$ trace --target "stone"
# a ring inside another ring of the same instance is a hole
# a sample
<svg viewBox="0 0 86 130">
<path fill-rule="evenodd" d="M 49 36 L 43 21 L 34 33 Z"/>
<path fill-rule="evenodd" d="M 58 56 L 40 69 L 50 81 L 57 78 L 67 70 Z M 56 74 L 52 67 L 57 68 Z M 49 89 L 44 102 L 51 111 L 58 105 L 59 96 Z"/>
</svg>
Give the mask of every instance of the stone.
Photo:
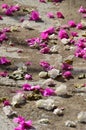
<svg viewBox="0 0 86 130">
<path fill-rule="evenodd" d="M 60 75 L 60 70 L 55 69 L 51 69 L 53 70 L 48 71 L 48 75 L 49 77 L 54 79 L 58 76 Z"/>
<path fill-rule="evenodd" d="M 58 45 L 55 45 L 51 47 L 50 50 L 51 53 L 58 53 L 59 47 Z"/>
<path fill-rule="evenodd" d="M 68 44 L 70 40 L 70 39 L 63 38 L 61 41 L 64 45 Z"/>
<path fill-rule="evenodd" d="M 23 28 L 29 29 L 30 27 L 30 25 L 28 20 L 24 20 L 22 24 L 21 25 L 22 29 Z"/>
<path fill-rule="evenodd" d="M 43 88 L 45 86 L 51 86 L 51 87 L 55 86 L 56 83 L 55 82 L 53 79 L 50 78 L 46 80 L 42 83 Z"/>
<path fill-rule="evenodd" d="M 61 84 L 60 86 L 56 88 L 55 93 L 59 96 L 63 96 L 67 94 L 67 86 L 65 84 Z"/>
<path fill-rule="evenodd" d="M 20 105 L 25 103 L 26 101 L 26 100 L 23 93 L 21 92 L 18 93 L 14 96 L 13 96 L 11 104 L 13 104 L 11 105 L 16 107 Z"/>
<path fill-rule="evenodd" d="M 49 39 L 57 39 L 56 35 L 54 34 L 53 34 L 49 36 Z"/>
<path fill-rule="evenodd" d="M 63 115 L 63 110 L 59 108 L 55 108 L 57 109 L 54 109 L 53 113 L 56 115 L 61 116 Z"/>
<path fill-rule="evenodd" d="M 78 114 L 77 118 L 80 123 L 86 123 L 86 111 L 82 111 Z"/>
<path fill-rule="evenodd" d="M 50 123 L 49 119 L 42 118 L 44 119 L 40 119 L 38 122 L 38 123 L 45 124 L 49 124 Z"/>
<path fill-rule="evenodd" d="M 37 107 L 43 109 L 50 111 L 54 109 L 55 108 L 55 104 L 53 99 L 49 99 L 43 100 L 45 99 L 41 99 L 37 101 L 36 104 Z"/>
<path fill-rule="evenodd" d="M 12 107 L 8 105 L 9 106 L 4 106 L 3 108 L 3 112 L 4 112 L 6 116 L 11 117 L 17 114 L 17 112 L 15 111 L 13 111 Z"/>
<path fill-rule="evenodd" d="M 70 127 L 76 127 L 76 123 L 73 121 L 68 120 L 68 121 L 65 122 L 65 126 Z"/>
<path fill-rule="evenodd" d="M 44 71 L 42 71 L 39 73 L 39 77 L 42 78 L 46 78 L 48 75 L 48 73 Z"/>
</svg>

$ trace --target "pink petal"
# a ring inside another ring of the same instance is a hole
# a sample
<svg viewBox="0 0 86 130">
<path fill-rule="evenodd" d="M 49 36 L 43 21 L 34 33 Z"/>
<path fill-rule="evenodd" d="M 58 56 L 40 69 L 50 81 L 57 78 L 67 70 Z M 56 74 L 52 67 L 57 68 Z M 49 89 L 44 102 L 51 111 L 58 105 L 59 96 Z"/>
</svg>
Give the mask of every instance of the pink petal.
<svg viewBox="0 0 86 130">
<path fill-rule="evenodd" d="M 68 22 L 68 25 L 71 27 L 76 27 L 76 25 L 75 21 L 71 20 Z"/>
<path fill-rule="evenodd" d="M 58 32 L 58 36 L 60 39 L 67 38 L 68 40 L 69 37 L 67 33 L 64 29 L 62 29 Z"/>
<path fill-rule="evenodd" d="M 62 13 L 61 12 L 57 12 L 57 14 L 56 12 L 57 18 L 62 18 L 63 20 L 64 17 Z"/>
</svg>

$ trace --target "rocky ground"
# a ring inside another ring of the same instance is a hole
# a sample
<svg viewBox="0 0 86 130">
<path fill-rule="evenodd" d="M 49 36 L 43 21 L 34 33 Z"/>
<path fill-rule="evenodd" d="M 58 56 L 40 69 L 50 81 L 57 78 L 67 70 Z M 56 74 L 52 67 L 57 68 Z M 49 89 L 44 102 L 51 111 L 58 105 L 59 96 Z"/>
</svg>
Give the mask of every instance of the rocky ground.
<svg viewBox="0 0 86 130">
<path fill-rule="evenodd" d="M 44 88 L 49 87 L 46 82 L 49 77 L 43 78 L 40 77 L 39 74 L 43 70 L 39 63 L 43 60 L 48 62 L 58 70 L 61 70 L 61 65 L 64 61 L 67 62 L 72 62 L 73 69 L 72 74 L 73 77 L 68 80 L 61 76 L 57 76 L 57 77 L 52 79 L 56 86 L 51 86 L 54 90 L 63 84 L 67 86 L 66 95 L 58 95 L 50 96 L 46 97 L 42 96 L 43 100 L 52 99 L 54 102 L 55 106 L 61 110 L 63 114 L 59 115 L 53 113 L 53 109 L 49 111 L 50 110 L 42 109 L 38 108 L 36 103 L 37 101 L 32 98 L 34 100 L 27 100 L 25 104 L 18 107 L 12 107 L 17 113 L 17 115 L 20 115 L 26 118 L 26 120 L 32 119 L 33 124 L 31 130 L 74 130 L 72 129 L 79 130 L 86 130 L 86 116 L 84 117 L 85 123 L 81 123 L 77 118 L 78 114 L 82 111 L 86 112 L 86 84 L 83 88 L 83 86 L 86 82 L 86 59 L 78 58 L 74 56 L 75 49 L 75 45 L 65 45 L 61 40 L 52 38 L 48 42 L 49 47 L 57 45 L 57 53 L 41 54 L 38 48 L 34 49 L 29 47 L 25 40 L 30 38 L 39 37 L 41 32 L 50 27 L 54 26 L 56 31 L 55 32 L 55 36 L 59 35 L 58 34 L 58 30 L 61 26 L 67 24 L 68 20 L 73 20 L 77 23 L 83 22 L 85 28 L 86 24 L 86 18 L 82 18 L 81 14 L 77 13 L 81 5 L 85 7 L 86 1 L 84 0 L 80 1 L 74 0 L 64 0 L 60 3 L 55 3 L 49 2 L 45 3 L 41 3 L 37 0 L 31 1 L 33 0 L 12 0 L 14 1 L 8 0 L 1 0 L 0 4 L 6 3 L 10 5 L 14 5 L 19 4 L 20 8 L 20 11 L 14 13 L 13 16 L 6 16 L 3 12 L 1 6 L 0 7 L 0 16 L 2 16 L 3 20 L 0 20 L 0 31 L 4 28 L 11 28 L 11 32 L 6 33 L 8 40 L 4 41 L 0 44 L 0 58 L 5 57 L 10 60 L 11 60 L 11 64 L 5 65 L 0 65 L 0 72 L 8 71 L 8 76 L 4 77 L 0 76 L 0 99 L 1 101 L 5 96 L 11 103 L 13 97 L 16 93 L 16 91 L 21 90 L 23 84 L 28 83 L 32 85 L 39 85 Z M 12 77 L 13 72 L 22 67 L 28 60 L 33 64 L 27 67 L 27 72 L 32 76 L 32 80 L 24 80 L 26 79 L 19 80 L 10 78 L 10 74 Z M 13 118 L 9 118 L 4 114 L 3 109 L 3 105 L 2 100 L 0 106 L 0 130 L 11 130 L 16 127 L 13 122 Z M 42 21 L 37 22 L 28 20 L 29 15 L 32 10 L 39 10 Z M 82 38 L 86 38 L 86 29 L 77 30 L 76 28 L 68 28 L 67 31 L 69 35 L 73 31 L 78 32 L 78 37 L 75 37 L 75 40 Z M 58 10 L 64 14 L 64 19 L 59 19 L 55 17 L 54 19 L 50 19 L 45 15 L 49 12 L 54 12 L 54 16 Z M 74 127 L 65 126 L 65 122 L 69 120 L 75 123 Z M 23 16 L 25 20 L 22 22 L 20 22 L 20 18 L 22 18 Z M 24 93 L 26 97 L 30 92 L 26 91 Z M 45 105 L 47 108 L 49 102 Z M 44 122 L 39 120 L 44 119 Z M 70 36 L 69 39 L 74 38 Z M 50 83 L 50 81 L 47 82 Z"/>
</svg>

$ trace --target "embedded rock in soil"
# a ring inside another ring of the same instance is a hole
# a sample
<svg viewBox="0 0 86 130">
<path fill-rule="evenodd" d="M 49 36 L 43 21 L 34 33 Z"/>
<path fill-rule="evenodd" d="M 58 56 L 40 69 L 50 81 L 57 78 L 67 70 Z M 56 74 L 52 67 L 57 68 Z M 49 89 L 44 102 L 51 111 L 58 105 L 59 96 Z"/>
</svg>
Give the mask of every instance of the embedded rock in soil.
<svg viewBox="0 0 86 130">
<path fill-rule="evenodd" d="M 82 123 L 86 123 L 86 111 L 81 111 L 78 115 L 77 117 L 78 121 Z"/>
<path fill-rule="evenodd" d="M 37 107 L 43 109 L 50 111 L 54 109 L 55 108 L 55 104 L 53 99 L 45 99 L 47 100 L 42 99 L 38 101 L 37 100 L 36 105 Z"/>
<path fill-rule="evenodd" d="M 39 73 L 39 77 L 42 78 L 46 78 L 48 76 L 47 72 L 43 71 L 42 71 Z"/>
<path fill-rule="evenodd" d="M 56 88 L 55 93 L 59 96 L 63 96 L 67 94 L 67 86 L 65 84 L 61 84 L 60 86 Z"/>
<path fill-rule="evenodd" d="M 65 122 L 65 126 L 70 127 L 76 127 L 76 123 L 73 121 L 68 120 L 68 121 Z"/>
<path fill-rule="evenodd" d="M 48 71 L 48 75 L 49 77 L 54 79 L 58 76 L 60 75 L 60 70 L 55 69 L 51 69 L 53 70 Z"/>
</svg>

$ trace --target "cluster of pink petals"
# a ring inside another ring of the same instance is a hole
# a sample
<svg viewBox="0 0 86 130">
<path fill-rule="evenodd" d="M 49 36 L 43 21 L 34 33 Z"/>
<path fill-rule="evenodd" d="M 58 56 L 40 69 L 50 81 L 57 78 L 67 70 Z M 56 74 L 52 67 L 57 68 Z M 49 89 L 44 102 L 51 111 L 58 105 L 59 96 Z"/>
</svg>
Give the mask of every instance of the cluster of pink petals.
<svg viewBox="0 0 86 130">
<path fill-rule="evenodd" d="M 32 80 L 32 75 L 28 74 L 25 74 L 24 78 L 27 80 Z"/>
<path fill-rule="evenodd" d="M 49 35 L 51 35 L 55 32 L 55 28 L 53 27 L 51 27 L 42 32 L 40 36 L 42 38 L 40 39 L 47 40 Z"/>
<path fill-rule="evenodd" d="M 41 61 L 40 64 L 41 67 L 46 71 L 48 71 L 54 68 L 54 67 L 49 64 L 49 63 L 45 61 Z"/>
<path fill-rule="evenodd" d="M 49 88 L 49 87 L 44 89 L 39 86 L 40 85 L 32 86 L 29 84 L 23 84 L 22 88 L 23 88 L 24 91 L 30 91 L 37 90 L 44 96 L 51 96 L 55 95 L 55 91 L 51 88 Z"/>
<path fill-rule="evenodd" d="M 1 8 L 2 6 L 2 9 L 4 9 L 5 14 L 9 16 L 11 15 L 15 12 L 20 10 L 20 7 L 17 5 L 10 5 L 10 6 L 7 4 L 2 4 Z"/>
<path fill-rule="evenodd" d="M 47 46 L 48 47 L 44 47 L 39 51 L 43 54 L 46 54 L 50 52 L 50 48 Z"/>
<path fill-rule="evenodd" d="M 46 1 L 44 0 L 39 0 L 39 2 L 46 3 Z"/>
<path fill-rule="evenodd" d="M 57 17 L 57 18 L 61 18 L 64 19 L 64 15 L 60 12 L 58 12 L 56 13 Z"/>
<path fill-rule="evenodd" d="M 62 67 L 61 65 L 62 70 L 72 70 L 73 69 L 72 65 L 69 64 L 64 62 L 63 64 L 62 62 Z"/>
<path fill-rule="evenodd" d="M 18 127 L 17 127 L 13 130 L 26 130 L 31 128 L 32 126 L 32 121 L 30 120 L 26 121 L 24 117 L 20 116 L 17 117 L 13 119 L 14 122 L 19 124 Z"/>
<path fill-rule="evenodd" d="M 32 64 L 32 62 L 28 61 L 24 64 L 27 66 L 33 65 Z"/>
<path fill-rule="evenodd" d="M 49 88 L 45 88 L 44 90 L 41 90 L 41 94 L 46 97 L 47 96 L 51 96 L 55 95 L 55 91 L 51 88 L 47 87 Z"/>
<path fill-rule="evenodd" d="M 69 22 L 68 20 L 68 25 L 71 27 L 76 27 L 76 24 L 74 20 L 70 20 Z"/>
<path fill-rule="evenodd" d="M 0 31 L 0 42 L 4 42 L 3 41 L 8 39 L 6 33 L 4 31 Z"/>
<path fill-rule="evenodd" d="M 5 70 L 4 72 L 0 72 L 0 77 L 7 77 L 8 75 L 8 74 Z"/>
<path fill-rule="evenodd" d="M 9 100 L 4 100 L 6 101 L 3 101 L 4 106 L 8 106 L 11 105 Z"/>
<path fill-rule="evenodd" d="M 76 32 L 71 32 L 71 36 L 74 37 L 78 37 L 78 33 Z"/>
<path fill-rule="evenodd" d="M 86 39 L 79 39 L 77 43 L 75 44 L 76 46 L 75 56 L 78 57 L 85 59 L 86 59 Z"/>
<path fill-rule="evenodd" d="M 82 5 L 78 11 L 80 13 L 86 13 L 86 10 Z"/>
<path fill-rule="evenodd" d="M 40 19 L 39 12 L 37 10 L 33 10 L 30 14 L 29 20 L 35 21 L 39 21 Z"/>
<path fill-rule="evenodd" d="M 66 71 L 62 73 L 62 76 L 67 79 L 69 79 L 73 76 L 72 75 L 71 71 Z"/>
<path fill-rule="evenodd" d="M 0 14 L 0 20 L 3 20 L 2 16 Z"/>
<path fill-rule="evenodd" d="M 32 39 L 27 39 L 26 41 L 30 47 L 32 47 L 36 45 L 37 43 L 38 47 L 40 45 L 42 41 L 41 42 L 40 38 L 30 38 Z"/>
<path fill-rule="evenodd" d="M 63 39 L 64 38 L 68 39 L 69 37 L 66 31 L 67 30 L 61 29 L 60 29 L 58 33 L 58 35 L 59 39 Z"/>
<path fill-rule="evenodd" d="M 83 25 L 80 23 L 78 23 L 76 27 L 78 29 L 83 29 Z"/>
<path fill-rule="evenodd" d="M 48 12 L 50 13 L 47 13 L 47 16 L 50 18 L 54 18 L 54 14 L 52 12 Z"/>
<path fill-rule="evenodd" d="M 1 57 L 0 60 L 0 65 L 6 65 L 11 63 L 12 62 L 5 57 Z"/>
</svg>

